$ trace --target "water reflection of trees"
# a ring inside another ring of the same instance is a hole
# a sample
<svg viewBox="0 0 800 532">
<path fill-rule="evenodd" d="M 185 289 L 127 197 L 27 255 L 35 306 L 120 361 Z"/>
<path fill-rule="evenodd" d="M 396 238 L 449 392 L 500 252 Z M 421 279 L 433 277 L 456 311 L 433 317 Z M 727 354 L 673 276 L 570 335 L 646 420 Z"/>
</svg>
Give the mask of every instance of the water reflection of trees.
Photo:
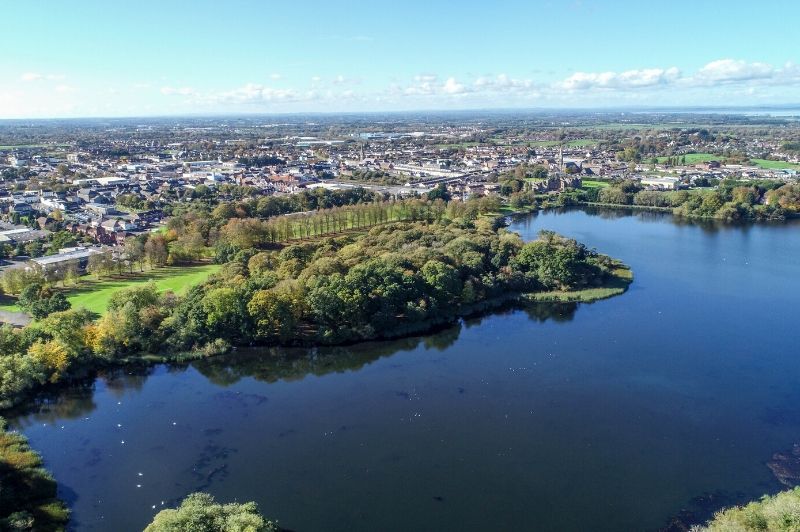
<svg viewBox="0 0 800 532">
<path fill-rule="evenodd" d="M 563 323 L 572 320 L 578 307 L 578 303 L 535 303 L 522 306 L 510 306 L 488 315 L 471 318 L 431 334 L 388 341 L 367 342 L 346 346 L 311 348 L 255 348 L 241 349 L 229 355 L 193 361 L 192 366 L 216 385 L 228 386 L 247 376 L 265 382 L 290 381 L 300 380 L 310 375 L 316 376 L 357 370 L 381 358 L 388 357 L 402 351 L 411 351 L 421 347 L 442 351 L 453 345 L 459 337 L 463 326 L 468 328 L 480 325 L 487 317 L 522 311 L 532 320 L 540 323 L 550 320 Z"/>
<path fill-rule="evenodd" d="M 300 380 L 310 375 L 316 376 L 357 370 L 377 360 L 404 351 L 411 351 L 422 347 L 429 350 L 444 351 L 458 340 L 463 327 L 469 328 L 478 326 L 486 319 L 522 311 L 533 321 L 540 323 L 550 320 L 563 323 L 572 320 L 579 305 L 575 303 L 531 303 L 520 306 L 512 304 L 484 315 L 466 319 L 423 336 L 416 336 L 387 341 L 366 342 L 352 345 L 311 348 L 264 347 L 240 349 L 229 355 L 195 360 L 191 364 L 177 363 L 166 365 L 169 372 L 182 372 L 190 365 L 216 385 L 227 387 L 247 376 L 264 382 L 291 381 Z M 94 400 L 97 382 L 101 382 L 114 398 L 118 399 L 129 393 L 141 390 L 149 376 L 155 371 L 156 366 L 136 365 L 123 368 L 101 370 L 81 379 L 76 379 L 38 394 L 35 400 L 5 413 L 14 426 L 25 427 L 38 423 L 53 423 L 59 420 L 87 417 L 97 406 Z"/>
<path fill-rule="evenodd" d="M 140 390 L 153 370 L 152 366 L 136 366 L 99 371 L 90 375 L 68 381 L 39 393 L 34 400 L 9 411 L 5 414 L 16 426 L 25 427 L 38 423 L 52 423 L 59 420 L 69 420 L 88 416 L 97 406 L 94 400 L 97 382 L 102 382 L 115 398 L 120 398 L 127 393 Z"/>
<path fill-rule="evenodd" d="M 215 384 L 222 386 L 227 386 L 235 383 L 244 377 L 251 377 L 264 382 L 291 381 L 301 380 L 309 375 L 322 376 L 326 374 L 357 370 L 381 358 L 390 356 L 402 351 L 410 351 L 416 349 L 421 345 L 428 349 L 443 350 L 451 346 L 457 339 L 460 333 L 461 323 L 443 329 L 430 335 L 404 338 L 389 341 L 367 342 L 346 346 L 339 346 L 312 348 L 284 348 L 278 347 L 241 349 L 230 355 L 198 360 L 192 363 L 193 367 Z"/>
</svg>

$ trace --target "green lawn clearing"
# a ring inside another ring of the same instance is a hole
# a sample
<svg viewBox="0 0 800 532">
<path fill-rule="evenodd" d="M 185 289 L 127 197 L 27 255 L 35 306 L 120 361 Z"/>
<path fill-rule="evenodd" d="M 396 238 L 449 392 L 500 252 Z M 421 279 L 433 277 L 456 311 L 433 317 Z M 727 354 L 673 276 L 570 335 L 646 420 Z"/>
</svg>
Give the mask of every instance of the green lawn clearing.
<svg viewBox="0 0 800 532">
<path fill-rule="evenodd" d="M 691 153 L 689 154 L 673 156 L 674 157 L 678 157 L 679 161 L 683 161 L 684 156 L 687 164 L 694 164 L 711 161 L 712 160 L 721 160 L 722 156 L 709 153 Z M 665 156 L 663 157 L 658 157 L 658 162 L 661 163 L 665 162 L 669 158 Z"/>
<path fill-rule="evenodd" d="M 800 171 L 800 164 L 796 163 L 791 163 L 783 161 L 779 161 L 763 159 L 751 159 L 752 163 L 764 169 L 785 169 L 796 170 Z"/>
<path fill-rule="evenodd" d="M 102 314 L 106 311 L 108 303 L 111 297 L 117 290 L 145 284 L 152 280 L 160 291 L 172 291 L 178 294 L 183 294 L 191 287 L 202 282 L 211 274 L 219 270 L 220 265 L 203 265 L 199 266 L 169 266 L 140 273 L 126 274 L 98 280 L 88 276 L 83 277 L 80 286 L 67 288 L 67 297 L 73 308 L 84 308 L 98 314 Z"/>
<path fill-rule="evenodd" d="M 610 183 L 606 181 L 594 180 L 582 179 L 582 188 L 601 188 L 609 186 Z"/>
</svg>

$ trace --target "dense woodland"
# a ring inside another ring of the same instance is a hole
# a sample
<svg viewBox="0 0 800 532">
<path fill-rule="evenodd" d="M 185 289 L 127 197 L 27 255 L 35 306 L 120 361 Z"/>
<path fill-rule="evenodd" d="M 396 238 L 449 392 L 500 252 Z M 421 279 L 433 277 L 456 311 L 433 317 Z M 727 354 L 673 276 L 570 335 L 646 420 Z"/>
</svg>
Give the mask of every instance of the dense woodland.
<svg viewBox="0 0 800 532">
<path fill-rule="evenodd" d="M 19 331 L 6 326 L 0 329 L 0 405 L 6 407 L 20 400 L 28 390 L 49 382 L 57 382 L 79 369 L 145 353 L 173 354 L 200 350 L 211 355 L 236 345 L 271 344 L 331 344 L 396 336 L 423 330 L 521 293 L 598 286 L 606 280 L 613 265 L 611 259 L 591 251 L 575 241 L 545 231 L 538 240 L 524 244 L 518 235 L 497 226 L 496 218 L 485 218 L 474 222 L 446 219 L 382 224 L 360 232 L 276 246 L 268 237 L 241 245 L 221 271 L 180 298 L 171 293 L 159 293 L 153 284 L 117 291 L 110 300 L 107 313 L 98 320 L 85 309 L 55 311 Z"/>
</svg>

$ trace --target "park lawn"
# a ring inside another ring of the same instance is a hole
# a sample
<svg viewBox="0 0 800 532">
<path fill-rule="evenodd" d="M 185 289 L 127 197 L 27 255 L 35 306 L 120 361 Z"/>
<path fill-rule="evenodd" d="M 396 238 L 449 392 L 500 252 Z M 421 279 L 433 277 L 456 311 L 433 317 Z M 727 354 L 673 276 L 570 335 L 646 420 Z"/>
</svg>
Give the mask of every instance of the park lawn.
<svg viewBox="0 0 800 532">
<path fill-rule="evenodd" d="M 97 314 L 103 314 L 106 310 L 111 296 L 118 290 L 144 284 L 153 281 L 159 291 L 172 291 L 178 294 L 183 294 L 192 286 L 199 284 L 212 274 L 219 270 L 219 265 L 208 264 L 197 266 L 169 266 L 140 273 L 126 274 L 119 276 L 97 280 L 88 276 L 83 277 L 80 286 L 68 288 L 66 292 L 67 297 L 73 308 L 84 308 Z"/>
<path fill-rule="evenodd" d="M 582 182 L 582 188 L 603 188 L 609 186 L 609 182 L 597 180 L 591 180 L 583 179 Z"/>
<path fill-rule="evenodd" d="M 677 155 L 673 157 L 678 157 L 681 162 L 685 156 L 686 160 L 686 164 L 695 164 L 703 162 L 707 162 L 713 160 L 719 160 L 722 158 L 721 156 L 709 153 L 692 153 L 688 154 L 682 155 Z M 658 157 L 658 162 L 661 163 L 665 162 L 669 157 L 664 156 L 662 157 Z"/>
<path fill-rule="evenodd" d="M 752 163 L 764 169 L 781 169 L 800 170 L 800 164 L 796 163 L 791 163 L 783 161 L 779 161 L 762 159 L 751 159 Z"/>
</svg>

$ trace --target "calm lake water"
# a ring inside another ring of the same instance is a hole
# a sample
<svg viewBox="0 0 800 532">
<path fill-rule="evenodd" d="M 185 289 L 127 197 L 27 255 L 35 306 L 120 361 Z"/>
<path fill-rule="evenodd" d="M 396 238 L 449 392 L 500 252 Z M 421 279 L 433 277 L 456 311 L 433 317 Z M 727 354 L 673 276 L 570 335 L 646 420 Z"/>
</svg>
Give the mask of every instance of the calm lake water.
<svg viewBox="0 0 800 532">
<path fill-rule="evenodd" d="M 699 499 L 715 506 L 781 489 L 765 464 L 773 454 L 800 442 L 800 358 L 797 310 L 800 293 L 800 224 L 717 228 L 675 223 L 669 215 L 590 212 L 539 213 L 511 226 L 529 240 L 541 229 L 552 229 L 629 263 L 636 280 L 626 295 L 589 305 L 544 306 L 501 312 L 423 337 L 331 349 L 262 352 L 178 367 L 158 366 L 138 373 L 109 374 L 59 395 L 50 403 L 11 420 L 42 454 L 74 512 L 74 530 L 141 530 L 159 509 L 196 490 L 208 491 L 222 501 L 257 500 L 263 512 L 290 530 L 652 530 L 665 526 L 680 510 L 697 508 Z"/>
</svg>

